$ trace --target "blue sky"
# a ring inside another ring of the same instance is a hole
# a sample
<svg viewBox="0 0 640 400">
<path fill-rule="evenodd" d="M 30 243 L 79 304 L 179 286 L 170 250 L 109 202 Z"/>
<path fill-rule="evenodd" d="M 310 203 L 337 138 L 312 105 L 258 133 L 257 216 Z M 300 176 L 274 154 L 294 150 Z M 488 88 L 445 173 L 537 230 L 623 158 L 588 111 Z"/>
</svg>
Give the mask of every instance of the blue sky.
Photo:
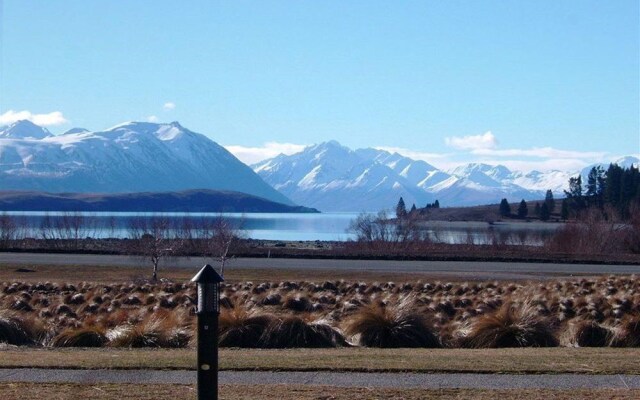
<svg viewBox="0 0 640 400">
<path fill-rule="evenodd" d="M 334 138 L 352 148 L 373 146 L 393 149 L 444 167 L 470 161 L 499 162 L 518 169 L 573 168 L 622 155 L 640 153 L 640 63 L 639 2 L 635 0 L 597 1 L 584 0 L 496 1 L 142 1 L 62 1 L 1 0 L 0 124 L 25 116 L 48 126 L 56 134 L 77 125 L 98 131 L 128 120 L 180 121 L 186 128 L 206 134 L 247 161 Z"/>
</svg>

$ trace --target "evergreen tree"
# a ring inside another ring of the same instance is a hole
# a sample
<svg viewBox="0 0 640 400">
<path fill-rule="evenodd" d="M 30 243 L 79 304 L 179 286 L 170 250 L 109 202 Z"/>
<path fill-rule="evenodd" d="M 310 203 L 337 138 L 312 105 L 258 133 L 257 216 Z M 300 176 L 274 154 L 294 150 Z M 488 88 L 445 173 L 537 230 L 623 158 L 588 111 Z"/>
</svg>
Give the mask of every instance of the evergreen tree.
<svg viewBox="0 0 640 400">
<path fill-rule="evenodd" d="M 414 214 L 417 210 L 415 203 L 413 203 L 411 208 L 410 211 L 411 214 Z"/>
<path fill-rule="evenodd" d="M 397 218 L 402 218 L 406 217 L 407 213 L 406 206 L 404 201 L 402 197 L 400 197 L 396 207 L 396 214 Z"/>
<path fill-rule="evenodd" d="M 555 202 L 554 198 L 553 193 L 551 190 L 547 190 L 545 196 L 545 202 L 550 213 L 552 213 L 555 207 Z"/>
<path fill-rule="evenodd" d="M 606 181 L 604 191 L 604 202 L 611 205 L 617 209 L 620 204 L 620 196 L 622 184 L 622 168 L 614 164 L 610 164 L 610 165 L 606 173 Z"/>
<path fill-rule="evenodd" d="M 569 203 L 567 199 L 566 198 L 562 200 L 561 207 L 561 219 L 566 221 L 567 219 L 568 221 L 569 213 Z"/>
<path fill-rule="evenodd" d="M 540 208 L 540 213 L 539 217 L 541 221 L 545 221 L 549 220 L 550 216 L 550 213 L 547 203 L 543 203 L 543 204 Z M 563 203 L 564 204 L 565 204 L 564 200 Z"/>
<path fill-rule="evenodd" d="M 522 219 L 526 218 L 526 217 L 528 214 L 528 208 L 526 203 L 524 199 L 522 199 L 519 205 L 517 213 L 518 217 Z"/>
<path fill-rule="evenodd" d="M 434 208 L 440 208 L 440 204 L 438 200 L 436 199 L 433 205 Z"/>
<path fill-rule="evenodd" d="M 510 216 L 511 212 L 511 209 L 509 204 L 506 198 L 503 198 L 501 201 L 499 208 L 499 212 L 502 217 L 505 217 Z"/>
<path fill-rule="evenodd" d="M 580 174 L 576 177 L 569 178 L 569 191 L 565 191 L 566 198 L 569 202 L 569 207 L 575 211 L 578 211 L 584 208 L 584 203 L 582 185 L 582 180 Z"/>
<path fill-rule="evenodd" d="M 540 218 L 541 212 L 541 208 L 540 203 L 537 203 L 535 204 L 534 213 L 536 217 Z M 547 202 L 543 203 L 546 204 L 546 203 Z M 548 208 L 547 209 L 548 211 Z"/>
<path fill-rule="evenodd" d="M 588 199 L 589 204 L 594 205 L 601 207 L 603 206 L 604 177 L 604 173 L 603 169 L 599 166 L 592 168 L 589 173 L 587 178 L 586 195 Z"/>
</svg>

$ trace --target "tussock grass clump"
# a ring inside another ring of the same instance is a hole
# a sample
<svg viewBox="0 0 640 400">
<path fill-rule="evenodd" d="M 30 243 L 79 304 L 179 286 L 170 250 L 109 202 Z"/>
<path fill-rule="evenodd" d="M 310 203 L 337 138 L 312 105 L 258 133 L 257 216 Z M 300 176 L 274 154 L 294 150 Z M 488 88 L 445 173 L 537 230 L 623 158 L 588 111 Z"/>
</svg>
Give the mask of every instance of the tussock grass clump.
<svg viewBox="0 0 640 400">
<path fill-rule="evenodd" d="M 260 347 L 260 340 L 268 326 L 276 319 L 273 315 L 267 314 L 262 314 L 252 315 L 243 307 L 237 306 L 229 309 L 222 309 L 219 318 L 219 346 L 224 347 L 234 347 L 251 348 Z"/>
<path fill-rule="evenodd" d="M 297 312 L 303 312 L 312 311 L 312 304 L 308 297 L 298 294 L 294 296 L 289 296 L 284 300 L 283 305 L 284 308 Z"/>
<path fill-rule="evenodd" d="M 616 329 L 613 337 L 611 341 L 611 346 L 616 347 L 640 347 L 640 316 L 635 316 L 624 319 Z"/>
<path fill-rule="evenodd" d="M 567 331 L 567 335 L 569 338 L 567 345 L 581 347 L 604 347 L 608 346 L 613 336 L 613 331 L 609 328 L 601 325 L 595 321 L 589 320 L 584 320 L 571 325 Z"/>
<path fill-rule="evenodd" d="M 558 346 L 558 341 L 552 331 L 550 321 L 538 315 L 536 311 L 530 307 L 512 303 L 507 303 L 495 312 L 484 314 L 471 319 L 458 330 L 457 336 L 459 347 L 472 348 L 532 347 L 553 347 Z"/>
<path fill-rule="evenodd" d="M 185 328 L 178 315 L 162 309 L 158 309 L 151 314 L 147 316 L 140 322 L 136 324 L 131 323 L 120 325 L 108 330 L 106 334 L 109 346 L 116 347 L 127 347 L 131 348 L 150 347 L 186 347 L 192 336 L 191 331 Z"/>
<path fill-rule="evenodd" d="M 409 348 L 424 347 L 431 348 L 440 347 L 440 342 L 432 330 L 432 326 L 426 315 L 405 305 L 395 307 L 372 304 L 361 308 L 345 322 L 345 331 L 347 335 L 354 336 L 358 344 L 368 347 L 393 348 Z"/>
<path fill-rule="evenodd" d="M 107 343 L 107 338 L 105 329 L 96 327 L 84 327 L 80 329 L 75 329 L 67 328 L 53 338 L 50 344 L 54 347 L 102 347 Z"/>
<path fill-rule="evenodd" d="M 274 318 L 268 326 L 260 339 L 260 343 L 261 347 L 270 348 L 328 348 L 348 345 L 342 334 L 327 324 L 320 322 L 309 323 L 299 316 L 286 316 L 282 318 Z"/>
<path fill-rule="evenodd" d="M 0 343 L 5 343 L 13 345 L 31 345 L 35 344 L 35 341 L 28 329 L 23 323 L 21 319 L 4 315 L 0 315 Z"/>
</svg>

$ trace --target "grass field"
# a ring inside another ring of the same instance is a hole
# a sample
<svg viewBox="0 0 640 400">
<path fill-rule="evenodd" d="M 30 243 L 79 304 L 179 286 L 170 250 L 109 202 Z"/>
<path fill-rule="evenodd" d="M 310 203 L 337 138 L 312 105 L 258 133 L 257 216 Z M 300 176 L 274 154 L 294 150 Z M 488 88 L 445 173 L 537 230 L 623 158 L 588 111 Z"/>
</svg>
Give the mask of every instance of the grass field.
<svg viewBox="0 0 640 400">
<path fill-rule="evenodd" d="M 468 399 L 491 400 L 498 398 L 505 400 L 540 399 L 550 399 L 565 400 L 572 399 L 599 400 L 603 399 L 628 400 L 640 398 L 640 390 L 539 390 L 533 389 L 521 390 L 436 389 L 432 390 L 408 389 L 337 388 L 333 387 L 293 385 L 221 385 L 219 394 L 221 399 L 251 400 L 258 399 L 305 400 L 351 400 L 355 399 L 454 400 Z M 0 385 L 0 398 L 7 400 L 15 400 L 29 398 L 55 400 L 78 399 L 90 399 L 119 400 L 124 399 L 147 400 L 165 399 L 182 400 L 191 400 L 195 398 L 195 387 L 190 385 L 171 385 L 89 384 L 83 385 L 75 384 L 10 383 Z"/>
<path fill-rule="evenodd" d="M 220 370 L 329 371 L 391 372 L 435 372 L 522 373 L 548 374 L 563 373 L 596 374 L 640 374 L 640 349 L 592 348 L 571 349 L 567 348 L 477 349 L 394 349 L 345 348 L 341 349 L 220 349 Z M 195 349 L 45 349 L 9 348 L 0 351 L 0 368 L 63 368 L 96 369 L 195 369 Z"/>
<path fill-rule="evenodd" d="M 31 266 L 6 264 L 0 266 L 0 282 L 22 281 L 31 283 L 49 281 L 77 283 L 83 281 L 106 284 L 111 283 L 145 280 L 149 279 L 151 275 L 151 268 L 114 266 L 73 265 L 35 265 Z M 251 281 L 288 280 L 309 280 L 318 281 L 342 279 L 369 282 L 382 281 L 410 281 L 430 279 L 445 279 L 453 281 L 458 281 L 464 279 L 445 273 L 397 273 L 397 272 L 316 270 L 278 269 L 242 268 L 232 267 L 225 270 L 225 282 Z M 159 278 L 179 282 L 188 282 L 199 269 L 195 265 L 193 269 L 169 267 L 160 267 Z"/>
</svg>

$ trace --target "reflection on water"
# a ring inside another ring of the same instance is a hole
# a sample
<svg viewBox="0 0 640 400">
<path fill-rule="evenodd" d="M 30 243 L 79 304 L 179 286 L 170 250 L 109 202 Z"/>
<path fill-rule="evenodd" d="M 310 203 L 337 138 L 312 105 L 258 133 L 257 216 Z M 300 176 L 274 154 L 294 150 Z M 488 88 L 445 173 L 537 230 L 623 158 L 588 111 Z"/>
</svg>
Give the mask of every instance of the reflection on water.
<svg viewBox="0 0 640 400">
<path fill-rule="evenodd" d="M 353 239 L 354 235 L 348 232 L 349 223 L 357 217 L 357 213 L 292 214 L 288 213 L 252 213 L 248 214 L 228 213 L 221 216 L 234 222 L 235 226 L 245 230 L 248 238 L 271 240 L 304 241 L 312 240 L 331 241 L 342 241 Z M 489 224 L 485 222 L 458 222 L 430 221 L 423 224 L 423 229 L 432 241 L 456 244 L 516 244 L 539 245 L 547 237 L 553 234 L 561 224 L 527 222 L 515 223 L 501 223 Z M 96 212 L 92 213 L 34 212 L 10 212 L 6 213 L 15 217 L 23 230 L 22 235 L 28 237 L 40 237 L 42 224 L 53 224 L 65 218 L 71 219 L 81 215 L 81 223 L 76 222 L 81 233 L 78 237 L 92 237 L 97 238 L 116 237 L 123 238 L 128 236 L 128 225 L 133 218 L 145 217 L 149 218 L 158 216 L 158 213 Z M 219 218 L 222 214 L 212 213 L 165 213 L 160 215 L 171 220 L 177 229 L 187 221 L 196 222 L 203 219 Z"/>
</svg>

